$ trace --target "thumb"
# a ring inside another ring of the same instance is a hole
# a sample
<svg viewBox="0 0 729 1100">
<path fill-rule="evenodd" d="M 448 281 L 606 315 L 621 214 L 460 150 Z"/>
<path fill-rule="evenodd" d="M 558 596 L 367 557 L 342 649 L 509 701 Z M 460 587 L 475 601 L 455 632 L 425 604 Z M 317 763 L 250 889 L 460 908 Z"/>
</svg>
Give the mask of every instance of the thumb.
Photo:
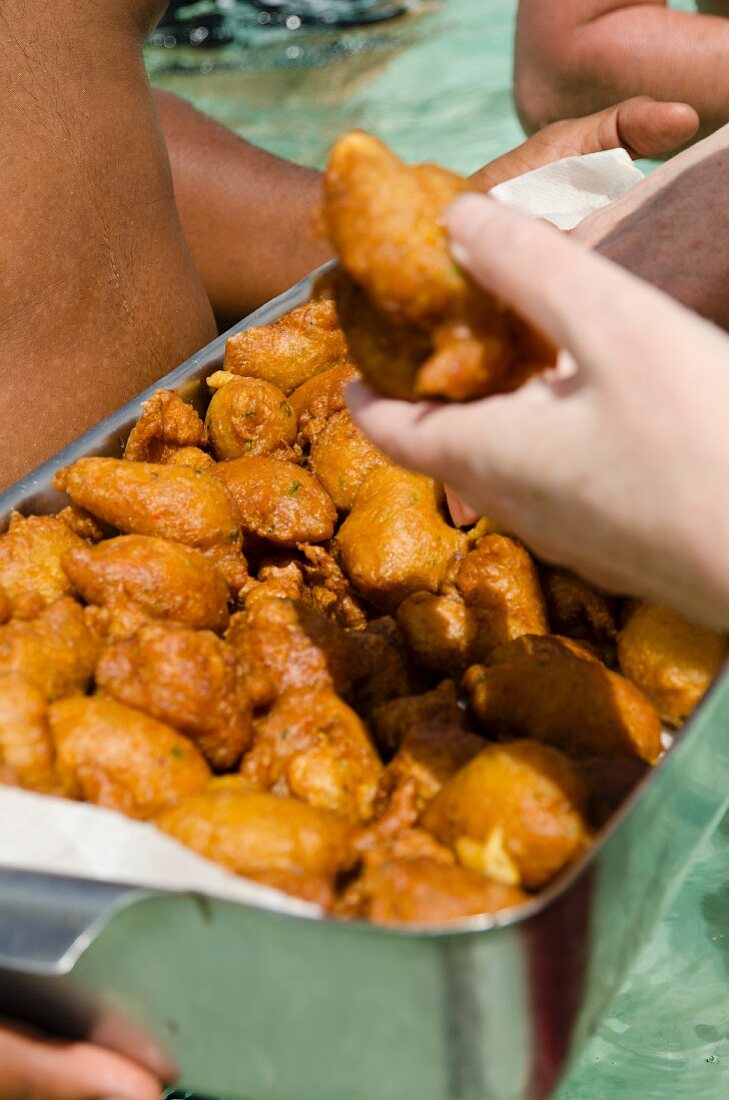
<svg viewBox="0 0 729 1100">
<path fill-rule="evenodd" d="M 617 144 L 624 145 L 634 157 L 655 157 L 671 152 L 692 138 L 698 129 L 700 120 L 696 110 L 686 103 L 656 101 L 646 96 L 636 96 L 621 103 L 614 109 L 614 120 L 605 124 L 616 127 Z"/>
</svg>

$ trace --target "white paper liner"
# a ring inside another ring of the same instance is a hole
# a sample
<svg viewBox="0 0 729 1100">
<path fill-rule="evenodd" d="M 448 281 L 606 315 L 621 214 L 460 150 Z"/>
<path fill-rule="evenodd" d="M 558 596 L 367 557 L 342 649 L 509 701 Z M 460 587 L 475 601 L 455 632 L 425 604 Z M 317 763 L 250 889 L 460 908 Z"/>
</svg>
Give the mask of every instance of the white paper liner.
<svg viewBox="0 0 729 1100">
<path fill-rule="evenodd" d="M 190 851 L 149 824 L 132 820 L 110 810 L 10 788 L 0 788 L 0 866 L 39 872 L 75 876 L 148 888 L 190 891 L 288 913 L 317 914 L 317 907 L 238 877 Z M 623 150 L 613 150 L 581 157 L 571 157 L 533 171 L 493 188 L 490 195 L 536 217 L 547 219 L 562 229 L 571 229 L 586 216 L 624 193 L 643 177 Z"/>
<path fill-rule="evenodd" d="M 200 856 L 151 825 L 96 806 L 11 788 L 1 788 L 0 793 L 2 824 L 0 831 L 0 867 L 64 875 L 170 891 L 194 891 L 236 902 L 274 909 L 280 912 L 315 915 L 320 911 L 318 907 L 243 878 Z"/>
</svg>

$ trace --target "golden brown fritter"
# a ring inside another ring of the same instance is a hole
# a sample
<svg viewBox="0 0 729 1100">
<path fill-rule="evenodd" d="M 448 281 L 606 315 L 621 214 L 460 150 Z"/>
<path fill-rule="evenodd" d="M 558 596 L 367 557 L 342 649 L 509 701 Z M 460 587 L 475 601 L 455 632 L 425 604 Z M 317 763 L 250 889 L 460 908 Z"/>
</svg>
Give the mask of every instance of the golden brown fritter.
<svg viewBox="0 0 729 1100">
<path fill-rule="evenodd" d="M 290 690 L 281 696 L 271 711 L 256 723 L 254 746 L 244 757 L 241 774 L 260 789 L 283 795 L 291 795 L 320 808 L 333 811 L 352 821 L 367 821 L 373 816 L 383 769 L 364 725 L 355 712 L 344 703 L 329 685 L 300 690 Z"/>
<path fill-rule="evenodd" d="M 71 585 L 61 566 L 62 557 L 70 550 L 84 547 L 84 543 L 64 522 L 53 516 L 22 516 L 15 512 L 11 517 L 8 531 L 0 537 L 0 583 L 10 601 L 13 615 L 20 618 L 31 618 L 50 603 L 71 593 Z"/>
<path fill-rule="evenodd" d="M 544 634 L 548 628 L 544 601 L 535 565 L 526 550 L 515 540 L 500 534 L 492 534 L 481 539 L 462 561 L 456 575 L 455 588 L 440 595 L 424 592 L 415 593 L 402 603 L 398 610 L 398 621 L 414 654 L 423 666 L 443 674 L 458 674 L 470 663 L 486 659 L 494 648 L 523 634 Z"/>
<path fill-rule="evenodd" d="M 368 611 L 344 570 L 327 547 L 309 544 L 299 547 L 305 558 L 304 575 L 307 587 L 306 598 L 315 607 L 347 627 L 354 629 L 361 629 L 367 625 Z"/>
<path fill-rule="evenodd" d="M 319 907 L 326 913 L 330 913 L 334 907 L 336 896 L 332 876 L 312 873 L 300 870 L 268 870 L 263 872 L 249 873 L 247 877 L 259 883 Z"/>
<path fill-rule="evenodd" d="M 474 549 L 468 553 L 461 564 L 456 577 L 456 585 L 466 605 L 472 612 L 476 621 L 476 634 L 473 653 L 476 659 L 483 659 L 492 649 L 524 634 L 536 635 L 548 633 L 545 603 L 535 565 L 525 548 L 515 540 L 500 534 L 491 534 L 480 540 Z"/>
<path fill-rule="evenodd" d="M 729 653 L 729 641 L 725 635 L 691 623 L 676 613 L 655 605 L 642 604 L 632 614 L 618 636 L 618 658 L 621 671 L 650 699 L 664 720 L 673 725 L 680 725 L 693 711 L 722 667 Z"/>
<path fill-rule="evenodd" d="M 45 698 L 29 680 L 17 674 L 0 675 L 0 767 L 12 776 L 18 786 L 43 793 L 60 793 L 54 767 L 54 752 L 47 715 L 47 704 Z"/>
<path fill-rule="evenodd" d="M 493 652 L 488 666 L 474 665 L 467 671 L 464 682 L 474 714 L 487 732 L 500 737 L 528 737 L 551 744 L 572 755 L 637 756 L 649 763 L 657 761 L 661 748 L 661 724 L 654 707 L 638 689 L 625 678 L 611 671 L 576 643 L 554 636 L 541 637 L 523 636 Z"/>
<path fill-rule="evenodd" d="M 99 696 L 87 697 L 79 696 L 54 703 L 48 711 L 56 753 L 56 769 L 61 780 L 74 797 L 142 819 L 150 818 L 187 796 L 202 790 L 210 779 L 210 771 L 198 749 L 188 739 L 169 727 L 112 699 Z"/>
<path fill-rule="evenodd" d="M 205 421 L 213 451 L 219 461 L 254 455 L 272 455 L 285 459 L 296 459 L 293 447 L 297 434 L 297 425 L 294 411 L 281 390 L 274 385 L 261 379 L 233 377 L 227 384 L 216 390 L 210 402 Z"/>
<path fill-rule="evenodd" d="M 236 504 L 244 532 L 274 545 L 293 548 L 300 543 L 324 541 L 332 537 L 337 514 L 332 500 L 312 474 L 289 462 L 274 457 L 248 457 L 220 463 L 215 468 L 216 475 L 225 484 Z"/>
<path fill-rule="evenodd" d="M 522 904 L 530 899 L 522 890 L 490 879 L 463 866 L 449 864 L 426 858 L 380 860 L 366 864 L 365 871 L 347 892 L 346 905 L 337 908 L 342 916 L 366 918 L 375 923 L 389 924 L 410 923 L 424 924 L 444 922 L 472 916 L 493 914 Z"/>
<path fill-rule="evenodd" d="M 98 639 L 88 627 L 83 610 L 74 600 L 64 596 L 46 608 L 34 619 L 29 621 L 13 620 L 0 627 L 0 675 L 13 672 L 25 676 L 46 699 L 53 700 L 84 690 L 92 678 L 99 645 Z"/>
<path fill-rule="evenodd" d="M 12 615 L 12 604 L 9 596 L 3 587 L 0 584 L 0 626 L 10 619 Z"/>
<path fill-rule="evenodd" d="M 75 589 L 88 603 L 102 605 L 125 603 L 135 605 L 145 616 L 172 620 L 197 629 L 224 630 L 228 623 L 228 586 L 218 569 L 199 551 L 165 539 L 139 535 L 127 535 L 107 540 L 94 547 L 83 546 L 66 555 L 62 564 Z"/>
<path fill-rule="evenodd" d="M 475 616 L 457 592 L 441 595 L 428 592 L 415 592 L 406 598 L 397 609 L 397 621 L 404 634 L 408 646 L 421 666 L 444 675 L 458 675 L 473 658 L 477 633 L 477 622 Z"/>
<path fill-rule="evenodd" d="M 130 639 L 118 641 L 105 649 L 96 667 L 96 683 L 100 689 L 120 702 L 141 711 L 179 730 L 198 746 L 215 770 L 233 769 L 252 740 L 250 700 L 233 649 L 209 631 L 197 631 L 166 624 L 154 624 L 144 627 Z"/>
<path fill-rule="evenodd" d="M 188 468 L 106 458 L 82 458 L 55 476 L 54 487 L 67 493 L 73 501 L 122 532 L 166 538 L 203 550 L 218 548 L 239 550 L 242 540 L 239 517 L 233 499 L 218 478 Z"/>
<path fill-rule="evenodd" d="M 338 693 L 348 693 L 354 676 L 360 674 L 359 653 L 353 636 L 348 635 L 336 624 L 311 607 L 265 592 L 254 596 L 243 611 L 233 616 L 227 638 L 235 652 L 249 691 L 257 706 L 271 702 L 290 689 L 303 689 L 332 684 Z"/>
<path fill-rule="evenodd" d="M 425 810 L 421 824 L 442 842 L 450 845 L 463 865 L 506 884 L 535 889 L 549 882 L 560 869 L 583 853 L 589 842 L 589 832 L 583 815 L 586 803 L 586 792 L 577 767 L 557 750 L 534 741 L 520 740 L 504 745 L 489 745 L 450 778 Z"/>
<path fill-rule="evenodd" d="M 259 378 L 274 384 L 286 395 L 316 374 L 333 367 L 344 365 L 348 360 L 346 341 L 339 326 L 336 306 L 332 300 L 318 299 L 298 307 L 274 323 L 234 334 L 227 341 L 224 364 L 225 369 L 236 375 Z"/>
<path fill-rule="evenodd" d="M 216 462 L 209 453 L 197 447 L 183 447 L 169 452 L 162 460 L 165 465 L 180 466 L 202 472 L 209 472 Z"/>
<path fill-rule="evenodd" d="M 275 871 L 293 873 L 301 872 L 329 877 L 348 867 L 352 861 L 350 841 L 351 827 L 336 815 L 291 798 L 280 798 L 266 793 L 248 793 L 216 779 L 201 793 L 185 799 L 158 816 L 156 824 L 167 833 L 204 856 L 241 875 L 256 877 Z"/>
<path fill-rule="evenodd" d="M 541 570 L 542 585 L 547 604 L 549 620 L 554 633 L 588 643 L 594 647 L 605 660 L 614 658 L 617 631 L 616 620 L 616 600 L 569 570 L 543 566 Z"/>
<path fill-rule="evenodd" d="M 369 473 L 378 468 L 391 465 L 391 461 L 367 439 L 354 422 L 347 410 L 342 410 L 331 417 L 321 429 L 311 447 L 310 467 L 339 510 L 345 512 L 350 510 L 358 490 Z"/>
<path fill-rule="evenodd" d="M 300 443 L 304 444 L 313 442 L 329 418 L 346 407 L 344 392 L 348 383 L 359 378 L 359 373 L 353 365 L 335 367 L 316 375 L 295 389 L 288 399 L 297 419 Z"/>
<path fill-rule="evenodd" d="M 469 188 L 468 180 L 434 165 L 405 166 L 380 142 L 361 131 L 345 135 L 333 146 L 325 179 L 324 217 L 329 237 L 347 274 L 364 295 L 353 293 L 344 278 L 333 282 L 335 297 L 354 361 L 368 382 L 389 396 L 406 397 L 440 396 L 455 400 L 465 400 L 512 388 L 524 380 L 534 369 L 554 362 L 554 350 L 510 311 L 474 285 L 451 258 L 442 217 L 449 203 Z"/>
<path fill-rule="evenodd" d="M 396 399 L 411 400 L 418 389 L 420 369 L 432 351 L 432 343 L 427 333 L 421 329 L 396 323 L 383 311 L 377 309 L 363 290 L 349 279 L 343 272 L 336 284 L 337 309 L 352 360 L 364 380 L 386 396 Z"/>
<path fill-rule="evenodd" d="M 181 448 L 204 448 L 208 442 L 206 429 L 196 410 L 171 390 L 157 390 L 143 405 L 142 414 L 129 435 L 123 455 L 127 460 L 155 463 L 165 463 Z"/>
<path fill-rule="evenodd" d="M 109 535 L 109 529 L 85 509 L 75 504 L 71 504 L 57 513 L 55 518 L 61 521 L 75 534 L 86 542 L 95 543 L 100 541 Z"/>
<path fill-rule="evenodd" d="M 346 572 L 358 591 L 366 598 L 386 610 L 393 609 L 412 592 L 424 590 L 434 592 L 439 589 L 454 558 L 465 553 L 467 543 L 464 535 L 446 524 L 440 513 L 435 483 L 428 478 L 394 466 L 388 466 L 372 471 L 360 488 L 350 514 L 341 526 L 337 538 L 337 547 Z"/>
</svg>

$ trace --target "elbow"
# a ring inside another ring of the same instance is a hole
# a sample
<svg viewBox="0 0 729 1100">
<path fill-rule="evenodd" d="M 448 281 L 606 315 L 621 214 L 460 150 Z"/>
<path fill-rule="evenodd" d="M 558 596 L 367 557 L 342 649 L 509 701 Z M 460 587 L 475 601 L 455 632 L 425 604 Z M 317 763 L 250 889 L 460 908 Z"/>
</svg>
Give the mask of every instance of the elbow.
<svg viewBox="0 0 729 1100">
<path fill-rule="evenodd" d="M 582 54 L 575 40 L 555 44 L 551 51 L 542 42 L 538 50 L 520 50 L 518 42 L 514 75 L 514 102 L 519 119 L 527 134 L 531 134 L 556 121 L 585 115 L 610 104 L 602 101 L 595 79 L 586 79 Z"/>
</svg>

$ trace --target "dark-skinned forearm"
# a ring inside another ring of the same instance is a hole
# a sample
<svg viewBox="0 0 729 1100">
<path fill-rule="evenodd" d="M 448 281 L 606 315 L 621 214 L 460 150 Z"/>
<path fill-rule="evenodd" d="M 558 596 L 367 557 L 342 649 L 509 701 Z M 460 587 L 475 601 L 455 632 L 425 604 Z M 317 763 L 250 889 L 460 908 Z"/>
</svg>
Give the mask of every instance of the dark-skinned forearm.
<svg viewBox="0 0 729 1100">
<path fill-rule="evenodd" d="M 177 97 L 158 90 L 153 94 L 169 151 L 176 201 L 186 237 L 210 301 L 221 324 L 234 321 L 279 293 L 329 257 L 329 247 L 312 229 L 312 220 L 320 198 L 320 173 L 295 165 L 251 145 Z"/>
</svg>

